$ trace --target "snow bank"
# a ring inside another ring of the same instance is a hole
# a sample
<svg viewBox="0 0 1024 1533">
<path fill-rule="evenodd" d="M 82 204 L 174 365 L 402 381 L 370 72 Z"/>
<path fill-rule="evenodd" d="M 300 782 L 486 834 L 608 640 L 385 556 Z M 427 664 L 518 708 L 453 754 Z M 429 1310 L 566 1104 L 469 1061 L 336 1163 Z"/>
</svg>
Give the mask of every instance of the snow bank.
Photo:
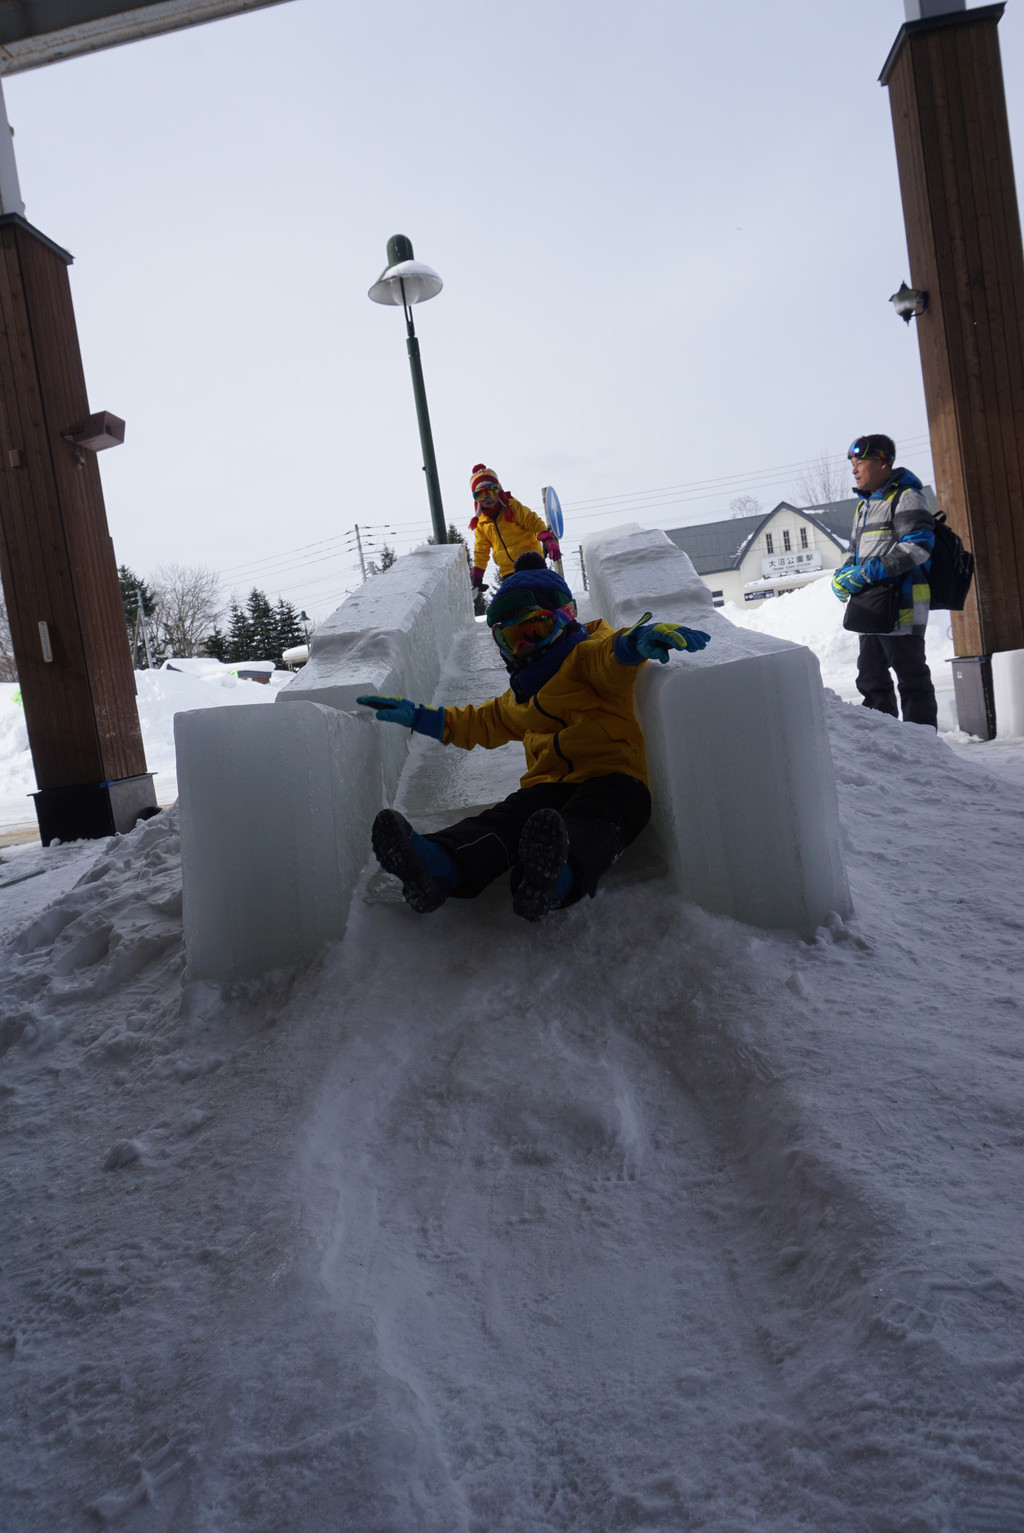
<svg viewBox="0 0 1024 1533">
<path fill-rule="evenodd" d="M 34 808 L 28 795 L 37 791 L 23 709 L 20 702 L 20 689 L 16 683 L 0 683 L 0 826 L 35 824 Z"/>
<path fill-rule="evenodd" d="M 644 669 L 637 686 L 637 710 L 644 728 L 655 816 L 677 883 L 687 900 L 760 927 L 816 927 L 833 912 L 846 918 L 852 908 L 841 852 L 837 796 L 818 663 L 808 648 L 736 627 L 720 615 L 689 559 L 664 533 L 629 525 L 591 538 L 583 545 L 593 604 L 615 627 L 633 623 L 647 611 L 707 631 L 713 640 L 705 651 Z"/>
</svg>

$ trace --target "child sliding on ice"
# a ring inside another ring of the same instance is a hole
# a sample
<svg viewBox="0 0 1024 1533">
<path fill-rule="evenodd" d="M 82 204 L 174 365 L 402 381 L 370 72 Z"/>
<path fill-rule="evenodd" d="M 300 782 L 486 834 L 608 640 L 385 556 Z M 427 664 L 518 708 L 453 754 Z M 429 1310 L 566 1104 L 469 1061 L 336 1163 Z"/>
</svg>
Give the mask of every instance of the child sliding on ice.
<svg viewBox="0 0 1024 1533">
<path fill-rule="evenodd" d="M 651 813 L 643 739 L 632 705 L 638 667 L 650 658 L 666 662 L 672 650 L 701 650 L 710 636 L 674 623 L 652 623 L 648 612 L 631 629 L 615 632 L 602 620 L 580 625 L 569 586 L 536 553 L 522 554 L 487 611 L 487 622 L 511 677 L 508 691 L 481 706 L 431 708 L 400 698 L 361 696 L 356 701 L 376 710 L 376 718 L 466 749 L 498 747 L 518 738 L 524 745 L 528 765 L 519 790 L 491 809 L 437 832 L 421 836 L 395 809 L 381 810 L 372 827 L 372 850 L 383 869 L 401 879 L 405 901 L 420 914 L 437 909 L 448 897 L 473 898 L 503 872 L 510 870 L 514 912 L 530 922 L 595 892 L 599 878 L 646 825 Z"/>
</svg>

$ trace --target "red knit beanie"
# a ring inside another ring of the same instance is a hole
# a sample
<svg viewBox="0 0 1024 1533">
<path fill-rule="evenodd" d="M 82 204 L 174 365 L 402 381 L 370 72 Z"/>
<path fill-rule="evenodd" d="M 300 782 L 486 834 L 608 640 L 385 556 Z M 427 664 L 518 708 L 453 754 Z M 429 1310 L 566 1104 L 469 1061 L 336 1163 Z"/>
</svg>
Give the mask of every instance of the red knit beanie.
<svg viewBox="0 0 1024 1533">
<path fill-rule="evenodd" d="M 471 477 L 471 491 L 475 498 L 478 491 L 486 486 L 493 486 L 496 492 L 500 494 L 501 490 L 500 482 L 497 475 L 483 464 L 479 463 L 473 466 Z"/>
</svg>

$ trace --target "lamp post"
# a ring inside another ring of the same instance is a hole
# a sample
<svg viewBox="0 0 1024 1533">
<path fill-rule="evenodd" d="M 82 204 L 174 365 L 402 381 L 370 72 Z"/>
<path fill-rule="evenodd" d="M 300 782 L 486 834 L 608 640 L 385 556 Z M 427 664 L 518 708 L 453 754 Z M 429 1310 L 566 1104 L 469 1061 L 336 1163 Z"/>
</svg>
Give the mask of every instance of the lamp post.
<svg viewBox="0 0 1024 1533">
<path fill-rule="evenodd" d="M 407 344 L 433 529 L 434 543 L 445 544 L 447 537 L 418 344 L 414 328 L 411 309 L 413 305 L 436 296 L 442 289 L 443 281 L 432 268 L 414 259 L 412 242 L 400 233 L 387 241 L 387 266 L 369 291 L 369 298 L 378 304 L 403 306 L 407 329 Z"/>
</svg>

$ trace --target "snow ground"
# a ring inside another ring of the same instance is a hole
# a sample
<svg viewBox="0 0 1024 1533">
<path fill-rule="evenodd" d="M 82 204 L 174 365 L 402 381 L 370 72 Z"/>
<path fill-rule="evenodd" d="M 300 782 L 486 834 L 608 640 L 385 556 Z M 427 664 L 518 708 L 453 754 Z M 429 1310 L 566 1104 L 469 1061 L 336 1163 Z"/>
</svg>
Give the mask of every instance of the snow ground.
<svg viewBox="0 0 1024 1533">
<path fill-rule="evenodd" d="M 347 1530 L 357 1533 L 613 1533 L 1023 1533 L 1024 1249 L 1021 1232 L 1024 964 L 1019 851 L 1024 820 L 1024 742 L 971 743 L 886 719 L 831 696 L 828 715 L 856 918 L 807 933 L 757 931 L 681 903 L 663 876 L 656 846 L 636 844 L 591 900 L 533 929 L 512 919 L 503 888 L 418 919 L 369 863 L 345 937 L 304 970 L 221 995 L 184 982 L 175 809 L 112 841 L 0 852 L 0 1179 L 0 1533 L 201 1533 Z M 466 755 L 415 739 L 398 800 L 419 824 L 497 797 L 518 779 L 518 748 Z M 439 698 L 480 700 L 503 683 L 480 625 L 461 640 Z M 799 622 L 798 592 L 777 603 L 776 621 Z"/>
</svg>

